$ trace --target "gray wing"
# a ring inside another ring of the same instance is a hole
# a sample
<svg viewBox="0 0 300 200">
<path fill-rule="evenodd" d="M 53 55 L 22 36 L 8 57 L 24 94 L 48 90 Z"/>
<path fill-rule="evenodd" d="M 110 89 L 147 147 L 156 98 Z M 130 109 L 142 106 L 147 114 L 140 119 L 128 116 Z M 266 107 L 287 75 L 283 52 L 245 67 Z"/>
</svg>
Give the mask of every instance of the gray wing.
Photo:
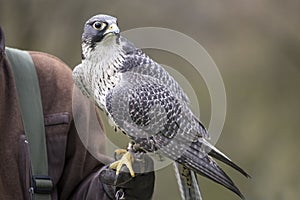
<svg viewBox="0 0 300 200">
<path fill-rule="evenodd" d="M 210 157 L 207 153 L 212 149 L 203 137 L 207 132 L 202 128 L 186 104 L 181 101 L 171 90 L 157 79 L 150 76 L 143 75 L 139 73 L 126 72 L 122 76 L 122 82 L 110 92 L 106 99 L 106 107 L 110 117 L 117 125 L 121 129 L 134 140 L 147 150 L 157 150 L 173 160 L 200 174 L 209 178 L 226 187 L 242 197 L 242 195 L 232 181 L 225 173 Z M 151 148 L 146 144 L 152 144 Z"/>
<path fill-rule="evenodd" d="M 139 49 L 138 49 L 129 41 L 125 38 L 121 37 L 120 41 L 124 51 L 125 51 L 125 60 L 123 64 L 124 68 L 121 70 L 124 72 L 130 72 L 139 73 L 145 75 L 147 75 L 160 80 L 163 84 L 168 86 L 171 91 L 182 100 L 186 102 L 187 103 L 189 103 L 189 99 L 188 97 L 184 92 L 179 85 L 169 73 L 160 65 L 149 57 Z"/>
<path fill-rule="evenodd" d="M 158 141 L 161 137 L 165 146 L 175 138 L 184 144 L 193 142 L 200 137 L 204 137 L 207 133 L 195 118 L 193 114 L 186 104 L 180 99 L 166 86 L 159 80 L 150 76 L 129 72 L 124 72 L 122 76 L 121 82 L 109 93 L 106 99 L 106 107 L 109 114 L 113 121 L 131 137 L 145 138 L 152 137 Z M 138 130 L 142 133 L 134 133 Z"/>
</svg>

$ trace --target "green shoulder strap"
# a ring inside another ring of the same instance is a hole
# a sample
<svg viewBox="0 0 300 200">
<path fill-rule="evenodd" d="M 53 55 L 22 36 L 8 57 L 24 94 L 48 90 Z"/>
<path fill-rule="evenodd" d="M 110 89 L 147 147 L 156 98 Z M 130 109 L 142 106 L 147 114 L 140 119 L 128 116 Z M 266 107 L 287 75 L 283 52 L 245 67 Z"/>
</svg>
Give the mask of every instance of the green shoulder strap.
<svg viewBox="0 0 300 200">
<path fill-rule="evenodd" d="M 47 151 L 45 137 L 44 119 L 43 114 L 41 100 L 40 89 L 35 67 L 31 57 L 27 51 L 10 48 L 6 48 L 6 54 L 12 67 L 14 74 L 17 90 L 18 99 L 20 106 L 23 124 L 27 140 L 28 140 L 30 151 L 32 178 L 31 188 L 29 190 L 31 197 L 35 200 L 51 200 L 51 193 L 53 185 L 48 173 L 48 164 Z"/>
</svg>

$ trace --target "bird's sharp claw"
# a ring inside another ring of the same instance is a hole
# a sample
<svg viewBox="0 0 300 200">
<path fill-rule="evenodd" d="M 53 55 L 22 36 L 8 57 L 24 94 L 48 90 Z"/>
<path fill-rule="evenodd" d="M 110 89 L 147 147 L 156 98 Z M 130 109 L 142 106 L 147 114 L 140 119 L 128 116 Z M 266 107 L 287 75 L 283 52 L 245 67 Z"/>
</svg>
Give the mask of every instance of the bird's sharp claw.
<svg viewBox="0 0 300 200">
<path fill-rule="evenodd" d="M 126 150 L 122 149 L 117 149 L 115 153 L 119 155 L 121 154 L 125 154 L 121 157 L 121 159 L 116 161 L 109 165 L 111 169 L 116 169 L 116 174 L 117 176 L 120 172 L 123 165 L 125 165 L 129 170 L 131 176 L 134 177 L 135 175 L 132 165 L 133 160 L 134 162 L 134 158 L 131 154 L 131 153 Z"/>
<path fill-rule="evenodd" d="M 124 154 L 128 152 L 126 149 L 116 149 L 115 152 L 116 155 L 119 155 Z"/>
</svg>

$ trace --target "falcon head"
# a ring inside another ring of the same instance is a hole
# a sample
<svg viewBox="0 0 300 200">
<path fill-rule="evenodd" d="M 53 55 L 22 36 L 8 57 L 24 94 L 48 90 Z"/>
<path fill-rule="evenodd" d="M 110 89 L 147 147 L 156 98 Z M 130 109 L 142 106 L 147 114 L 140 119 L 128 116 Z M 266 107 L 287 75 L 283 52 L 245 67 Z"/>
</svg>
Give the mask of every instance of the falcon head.
<svg viewBox="0 0 300 200">
<path fill-rule="evenodd" d="M 84 27 L 84 31 L 82 35 L 82 42 L 86 49 L 87 48 L 94 49 L 98 44 L 105 45 L 106 42 L 111 40 L 115 40 L 116 41 L 119 37 L 120 30 L 119 29 L 117 23 L 117 19 L 114 17 L 107 15 L 102 14 L 91 17 L 87 22 L 86 22 Z"/>
</svg>

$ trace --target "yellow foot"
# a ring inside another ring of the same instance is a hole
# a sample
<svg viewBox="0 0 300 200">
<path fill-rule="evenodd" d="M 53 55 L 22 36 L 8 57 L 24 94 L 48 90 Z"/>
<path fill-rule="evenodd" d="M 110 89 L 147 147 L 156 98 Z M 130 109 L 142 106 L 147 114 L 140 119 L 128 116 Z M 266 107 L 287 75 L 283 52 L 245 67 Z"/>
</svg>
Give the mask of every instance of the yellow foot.
<svg viewBox="0 0 300 200">
<path fill-rule="evenodd" d="M 118 155 L 124 154 L 128 152 L 126 149 L 116 149 L 115 152 L 116 156 L 120 156 Z"/>
<path fill-rule="evenodd" d="M 116 161 L 109 165 L 111 169 L 116 169 L 116 175 L 118 175 L 119 174 L 122 167 L 124 165 L 128 168 L 130 173 L 133 178 L 135 175 L 132 165 L 133 160 L 134 162 L 134 157 L 132 156 L 130 152 L 124 149 L 117 149 L 115 152 L 117 155 L 124 154 L 121 158 L 121 159 Z"/>
</svg>

